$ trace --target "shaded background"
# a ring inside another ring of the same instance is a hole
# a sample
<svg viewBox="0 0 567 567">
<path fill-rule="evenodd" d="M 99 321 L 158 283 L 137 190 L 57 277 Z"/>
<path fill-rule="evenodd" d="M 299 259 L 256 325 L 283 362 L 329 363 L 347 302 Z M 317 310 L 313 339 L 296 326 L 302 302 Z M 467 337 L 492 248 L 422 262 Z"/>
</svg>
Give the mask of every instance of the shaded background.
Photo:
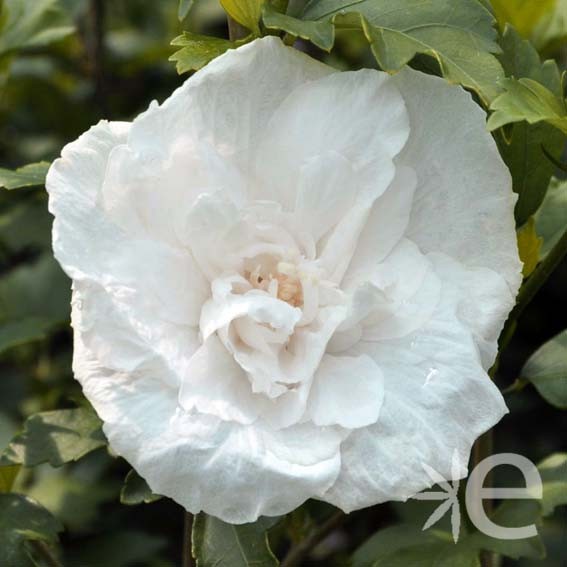
<svg viewBox="0 0 567 567">
<path fill-rule="evenodd" d="M 3 73 L 0 86 L 0 166 L 9 168 L 58 157 L 60 149 L 102 118 L 129 121 L 153 100 L 163 101 L 186 77 L 178 77 L 174 64 L 167 60 L 174 50 L 168 43 L 185 28 L 225 38 L 227 32 L 224 13 L 216 1 L 198 0 L 185 23 L 178 22 L 176 0 L 154 2 L 138 0 L 65 0 L 63 4 L 77 26 L 77 32 L 47 47 L 25 49 L 12 59 L 9 76 Z M 37 340 L 4 348 L 0 353 L 0 451 L 5 447 L 27 417 L 35 412 L 75 406 L 82 395 L 71 374 L 72 335 L 69 326 L 69 282 L 52 258 L 50 239 L 51 221 L 43 188 L 0 193 L 0 323 L 37 318 Z M 130 565 L 164 566 L 180 565 L 183 533 L 183 510 L 167 498 L 148 505 L 126 506 L 119 503 L 119 492 L 130 467 L 122 460 L 111 457 L 103 447 L 77 462 L 56 469 L 46 465 L 21 472 L 17 481 L 17 490 L 33 496 L 61 520 L 67 530 L 61 536 L 64 565 L 120 567 Z M 531 386 L 506 398 L 511 412 L 494 430 L 495 452 L 518 452 L 536 462 L 555 452 L 566 450 L 567 414 L 547 404 Z M 515 381 L 525 360 L 543 343 L 567 327 L 567 265 L 564 261 L 522 317 L 515 337 L 503 355 L 497 381 L 503 388 Z M 315 550 L 308 564 L 345 565 L 347 555 L 380 527 L 392 525 L 402 519 L 421 526 L 437 504 L 411 502 L 407 504 L 387 504 L 354 514 Z M 330 514 L 332 507 L 311 501 L 271 534 L 275 551 L 280 554 L 311 525 L 312 521 Z M 542 533 L 548 549 L 548 558 L 538 565 L 564 566 L 567 556 L 567 519 L 564 507 L 545 523 Z M 328 60 L 337 67 L 375 67 L 364 40 L 355 34 L 339 37 L 337 50 Z M 546 55 L 556 57 L 564 69 L 562 42 L 546 46 Z M 504 560 L 508 564 L 531 565 L 531 560 Z M 511 472 L 502 468 L 498 476 L 503 482 Z"/>
</svg>

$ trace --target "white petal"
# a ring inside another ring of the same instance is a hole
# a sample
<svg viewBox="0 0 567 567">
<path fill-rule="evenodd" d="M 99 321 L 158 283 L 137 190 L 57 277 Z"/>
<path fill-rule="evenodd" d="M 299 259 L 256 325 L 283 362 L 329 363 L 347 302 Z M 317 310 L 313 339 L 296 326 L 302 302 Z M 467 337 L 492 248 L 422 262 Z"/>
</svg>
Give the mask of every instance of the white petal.
<svg viewBox="0 0 567 567">
<path fill-rule="evenodd" d="M 350 350 L 349 355 L 366 354 L 376 360 L 383 372 L 385 392 L 378 422 L 368 427 L 355 430 L 343 444 L 341 473 L 337 482 L 325 496 L 325 500 L 348 511 L 389 500 L 404 500 L 433 484 L 421 465 L 429 465 L 448 480 L 452 474 L 452 455 L 455 450 L 461 462 L 467 462 L 472 445 L 476 438 L 497 423 L 507 411 L 502 396 L 484 370 L 471 332 L 457 316 L 460 290 L 449 281 L 445 281 L 440 304 L 425 326 L 402 338 L 377 342 L 361 342 Z"/>
<path fill-rule="evenodd" d="M 249 380 L 245 373 L 222 344 L 216 335 L 213 335 L 197 350 L 189 362 L 181 384 L 179 395 L 179 402 L 182 408 L 188 412 L 195 409 L 201 413 L 214 415 L 226 421 L 233 421 L 246 424 L 252 423 L 258 417 L 261 407 L 259 401 L 254 398 Z"/>
<path fill-rule="evenodd" d="M 258 178 L 258 190 L 263 197 L 280 202 L 290 211 L 293 207 L 302 166 L 314 158 L 336 152 L 352 163 L 356 176 L 354 183 L 358 185 L 358 191 L 370 186 L 377 196 L 384 191 L 392 178 L 391 162 L 403 147 L 409 134 L 408 119 L 402 97 L 387 74 L 371 70 L 364 70 L 356 72 L 335 73 L 292 90 L 265 128 L 266 135 L 259 147 L 256 163 L 256 171 Z"/>
<path fill-rule="evenodd" d="M 513 211 L 516 197 L 511 188 L 511 177 L 498 152 L 495 142 L 485 127 L 485 114 L 466 91 L 438 78 L 407 69 L 392 78 L 402 93 L 410 115 L 411 136 L 397 163 L 412 167 L 418 176 L 417 187 L 407 237 L 414 241 L 423 252 L 442 252 L 470 267 L 485 267 L 503 275 L 514 297 L 521 281 L 521 264 L 518 256 Z"/>
<path fill-rule="evenodd" d="M 353 204 L 358 187 L 356 185 L 356 177 L 351 163 L 339 154 L 335 152 L 328 152 L 318 156 L 314 157 L 303 166 L 300 173 L 299 182 L 295 212 L 298 226 L 305 230 L 308 230 L 316 241 L 335 225 Z"/>
<path fill-rule="evenodd" d="M 351 429 L 365 426 L 375 423 L 378 419 L 384 396 L 384 388 L 382 372 L 374 360 L 368 356 L 362 355 L 357 357 L 324 355 L 316 374 L 310 395 L 305 419 L 310 419 L 318 426 L 338 425 Z"/>
<path fill-rule="evenodd" d="M 403 166 L 397 166 L 395 176 L 385 193 L 378 198 L 374 203 L 363 230 L 359 237 L 353 257 L 345 277 L 363 277 L 360 272 L 371 272 L 374 268 L 392 249 L 401 239 L 406 231 L 408 224 L 417 181 L 417 177 L 413 169 Z"/>
</svg>

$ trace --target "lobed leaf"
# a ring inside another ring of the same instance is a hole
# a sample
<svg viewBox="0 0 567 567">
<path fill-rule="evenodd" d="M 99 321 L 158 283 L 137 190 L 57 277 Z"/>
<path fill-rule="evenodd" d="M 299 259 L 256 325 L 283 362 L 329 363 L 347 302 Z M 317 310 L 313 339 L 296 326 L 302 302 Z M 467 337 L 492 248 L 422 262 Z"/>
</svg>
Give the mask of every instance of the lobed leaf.
<svg viewBox="0 0 567 567">
<path fill-rule="evenodd" d="M 278 520 L 273 518 L 261 518 L 255 523 L 239 525 L 232 525 L 200 512 L 194 519 L 192 535 L 192 549 L 198 567 L 271 567 L 279 565 L 277 560 L 270 548 L 266 531 Z"/>
<path fill-rule="evenodd" d="M 48 162 L 37 162 L 39 163 L 29 164 L 15 170 L 0 168 L 0 187 L 10 190 L 27 187 L 40 186 L 45 184 L 46 175 L 50 165 Z"/>
<path fill-rule="evenodd" d="M 567 505 L 567 453 L 557 453 L 549 456 L 538 464 L 539 471 L 542 478 L 543 486 L 542 511 L 543 516 L 547 516 L 554 512 L 556 507 Z"/>
<path fill-rule="evenodd" d="M 106 445 L 106 440 L 102 432 L 100 419 L 91 408 L 79 408 L 44 412 L 33 415 L 26 420 L 23 431 L 15 437 L 0 457 L 0 466 L 20 464 L 29 468 L 45 462 L 57 467 L 71 461 L 76 461 L 88 453 L 98 448 Z"/>
<path fill-rule="evenodd" d="M 497 34 L 494 28 L 494 15 L 477 0 L 374 0 L 325 0 L 309 2 L 302 16 L 303 20 L 320 22 L 335 19 L 337 30 L 357 28 L 362 29 L 371 45 L 372 52 L 381 68 L 388 72 L 396 72 L 419 54 L 431 56 L 438 61 L 443 76 L 451 82 L 460 84 L 477 92 L 483 101 L 487 104 L 499 94 L 498 82 L 504 77 L 503 69 L 494 55 L 500 51 L 496 41 Z"/>
<path fill-rule="evenodd" d="M 238 47 L 240 45 L 244 44 L 247 40 L 232 41 L 224 39 L 196 34 L 186 31 L 171 42 L 171 45 L 181 47 L 180 49 L 170 56 L 169 60 L 176 62 L 176 69 L 179 74 L 200 69 L 215 58 L 221 55 L 229 49 Z"/>
<path fill-rule="evenodd" d="M 523 121 L 533 124 L 540 122 L 547 122 L 567 134 L 567 108 L 564 98 L 555 94 L 542 84 L 529 78 L 514 79 L 509 78 L 502 81 L 505 92 L 499 95 L 491 104 L 492 113 L 488 121 L 488 128 L 492 131 L 507 124 Z"/>
<path fill-rule="evenodd" d="M 135 505 L 145 503 L 152 503 L 162 498 L 162 496 L 153 493 L 145 480 L 133 469 L 126 476 L 120 495 L 120 502 L 127 505 Z"/>
<path fill-rule="evenodd" d="M 542 245 L 543 239 L 537 235 L 534 218 L 530 216 L 530 219 L 517 231 L 518 247 L 520 259 L 523 264 L 522 273 L 524 278 L 529 276 L 536 267 L 540 259 L 540 250 Z"/>
<path fill-rule="evenodd" d="M 262 11 L 262 7 L 265 1 L 266 0 L 220 0 L 220 2 L 227 14 L 237 22 L 253 32 L 256 36 L 260 35 L 259 23 Z"/>
<path fill-rule="evenodd" d="M 531 382 L 546 401 L 560 409 L 567 409 L 567 329 L 557 335 L 538 349 L 529 359 L 521 371 L 521 376 Z"/>
</svg>

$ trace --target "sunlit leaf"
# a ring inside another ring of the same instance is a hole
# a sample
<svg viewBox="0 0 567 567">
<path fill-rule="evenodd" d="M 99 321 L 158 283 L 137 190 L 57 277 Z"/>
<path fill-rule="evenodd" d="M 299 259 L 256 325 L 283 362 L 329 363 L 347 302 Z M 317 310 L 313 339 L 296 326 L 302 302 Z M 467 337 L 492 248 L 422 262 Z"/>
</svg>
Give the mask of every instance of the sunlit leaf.
<svg viewBox="0 0 567 567">
<path fill-rule="evenodd" d="M 501 82 L 506 92 L 499 95 L 492 103 L 490 108 L 493 112 L 488 121 L 488 129 L 494 130 L 508 124 L 523 121 L 533 124 L 540 122 L 547 122 L 567 134 L 567 109 L 564 98 L 555 94 L 539 82 L 528 78 L 515 79 L 509 78 Z"/>
<path fill-rule="evenodd" d="M 521 376 L 531 382 L 546 401 L 561 409 L 567 409 L 567 329 L 557 335 L 538 349 L 529 359 L 521 371 Z"/>
<path fill-rule="evenodd" d="M 491 0 L 494 12 L 500 25 L 503 29 L 506 23 L 512 24 L 517 31 L 526 38 L 530 37 L 535 27 L 543 16 L 551 12 L 555 6 L 556 0 Z"/>
<path fill-rule="evenodd" d="M 552 514 L 556 507 L 567 505 L 567 453 L 556 453 L 546 458 L 538 464 L 538 469 L 542 478 L 543 487 L 542 510 L 542 514 L 545 516 Z"/>
<path fill-rule="evenodd" d="M 22 464 L 27 467 L 35 466 L 42 463 L 47 462 L 53 466 L 60 466 L 65 463 L 77 460 L 93 450 L 106 445 L 106 440 L 101 429 L 101 423 L 97 415 L 89 408 L 78 408 L 38 413 L 28 418 L 21 433 L 15 437 L 0 458 L 0 465 Z"/>
<path fill-rule="evenodd" d="M 66 13 L 61 7 L 58 0 L 4 0 L 0 24 L 0 55 L 23 48 L 43 46 L 63 38 L 73 32 L 72 23 Z"/>
<path fill-rule="evenodd" d="M 162 498 L 162 496 L 153 494 L 147 483 L 135 470 L 131 470 L 126 477 L 120 495 L 120 500 L 123 504 L 130 505 L 135 505 L 145 503 L 150 503 L 158 500 Z"/>
<path fill-rule="evenodd" d="M 418 54 L 430 55 L 437 60 L 444 76 L 451 82 L 458 83 L 475 90 L 485 102 L 491 101 L 500 91 L 498 82 L 504 75 L 501 65 L 493 55 L 499 51 L 493 15 L 477 0 L 433 0 L 426 2 L 419 0 L 361 0 L 357 2 L 350 0 L 327 0 L 320 2 L 309 2 L 301 19 L 311 21 L 327 21 L 341 15 L 336 21 L 338 29 L 362 27 L 378 63 L 382 69 L 391 72 L 398 71 Z M 359 18 L 351 17 L 343 18 L 342 14 L 361 14 Z"/>
<path fill-rule="evenodd" d="M 38 162 L 40 163 L 29 164 L 15 170 L 0 168 L 0 187 L 10 190 L 20 188 L 44 185 L 46 175 L 50 165 L 48 162 Z"/>
<path fill-rule="evenodd" d="M 47 544 L 52 544 L 58 541 L 57 534 L 63 530 L 62 525 L 44 508 L 30 498 L 19 494 L 0 494 L 0 565 L 18 567 L 31 567 L 36 565 L 32 558 L 27 542 L 31 540 L 38 540 Z"/>
<path fill-rule="evenodd" d="M 197 567 L 273 567 L 279 565 L 270 548 L 267 536 L 267 531 L 278 520 L 273 518 L 261 518 L 256 523 L 237 525 L 229 524 L 200 512 L 195 518 L 193 523 L 192 542 L 193 552 L 197 562 Z"/>
<path fill-rule="evenodd" d="M 183 32 L 183 34 L 175 38 L 171 43 L 171 45 L 182 48 L 170 56 L 169 60 L 176 62 L 176 67 L 179 74 L 199 69 L 207 64 L 213 59 L 221 55 L 227 50 L 242 45 L 246 41 L 233 41 L 209 36 L 205 36 L 188 32 Z"/>
<path fill-rule="evenodd" d="M 553 9 L 546 12 L 541 18 L 537 20 L 536 24 L 531 31 L 531 39 L 535 46 L 539 49 L 547 51 L 551 48 L 554 49 L 559 49 L 567 37 L 567 0 L 556 0 Z"/>
<path fill-rule="evenodd" d="M 519 196 L 515 209 L 517 225 L 521 226 L 534 214 L 542 202 L 555 168 L 553 164 L 544 154 L 544 150 L 558 157 L 563 149 L 564 136 L 559 130 L 544 122 L 531 125 L 526 122 L 519 122 L 510 126 L 511 133 L 505 137 L 501 130 L 496 133 L 500 151 L 512 175 L 514 190 Z M 519 78 L 530 78 L 539 82 L 558 95 L 562 92 L 559 71 L 555 61 L 541 62 L 538 54 L 529 41 L 523 39 L 508 25 L 500 42 L 503 52 L 499 57 L 507 75 Z"/>
<path fill-rule="evenodd" d="M 541 258 L 545 257 L 553 248 L 567 228 L 567 182 L 556 179 L 552 179 L 544 200 L 542 204 L 535 214 L 536 229 L 538 234 L 543 238 L 543 244 L 541 250 Z"/>
<path fill-rule="evenodd" d="M 529 276 L 536 267 L 540 259 L 540 250 L 542 245 L 543 239 L 539 237 L 536 231 L 534 218 L 532 217 L 517 231 L 518 246 L 520 258 L 523 264 L 522 273 L 524 277 Z"/>
<path fill-rule="evenodd" d="M 221 4 L 225 10 L 234 20 L 253 32 L 256 35 L 260 35 L 259 23 L 263 5 L 266 0 L 220 0 Z"/>
</svg>

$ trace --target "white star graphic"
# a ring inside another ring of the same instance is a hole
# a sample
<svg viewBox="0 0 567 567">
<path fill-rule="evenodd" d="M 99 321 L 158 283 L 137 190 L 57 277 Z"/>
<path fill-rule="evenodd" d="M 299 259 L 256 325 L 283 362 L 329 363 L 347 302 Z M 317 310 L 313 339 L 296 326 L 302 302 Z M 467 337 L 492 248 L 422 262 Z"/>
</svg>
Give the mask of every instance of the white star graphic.
<svg viewBox="0 0 567 567">
<path fill-rule="evenodd" d="M 442 491 L 426 491 L 416 494 L 413 498 L 419 500 L 439 500 L 443 501 L 434 511 L 423 526 L 422 531 L 424 531 L 432 526 L 436 523 L 451 509 L 451 518 L 452 534 L 454 542 L 457 543 L 459 535 L 461 517 L 458 496 L 458 491 L 460 483 L 459 479 L 462 475 L 462 468 L 458 452 L 454 450 L 452 457 L 451 475 L 454 480 L 450 482 L 446 480 L 441 474 L 427 464 L 422 463 L 423 468 L 433 482 L 439 485 Z"/>
</svg>

